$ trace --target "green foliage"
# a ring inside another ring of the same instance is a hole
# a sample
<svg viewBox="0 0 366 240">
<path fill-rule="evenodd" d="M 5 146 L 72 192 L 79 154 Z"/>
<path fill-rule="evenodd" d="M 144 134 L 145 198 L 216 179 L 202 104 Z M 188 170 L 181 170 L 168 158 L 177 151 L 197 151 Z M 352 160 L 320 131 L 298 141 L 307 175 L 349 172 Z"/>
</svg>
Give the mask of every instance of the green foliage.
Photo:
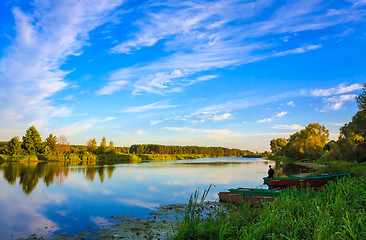
<svg viewBox="0 0 366 240">
<path fill-rule="evenodd" d="M 107 149 L 107 152 L 111 154 L 115 154 L 116 153 L 116 149 L 115 149 L 113 141 L 110 141 L 109 145 Z"/>
<path fill-rule="evenodd" d="M 247 150 L 231 149 L 220 147 L 210 147 L 188 146 L 171 146 L 151 144 L 144 144 L 142 145 L 132 145 L 129 151 L 130 153 L 139 154 L 175 154 L 179 155 L 183 154 L 194 155 L 199 154 L 197 155 L 219 156 L 242 157 L 262 157 L 264 153 L 254 153 Z"/>
<path fill-rule="evenodd" d="M 107 144 L 106 139 L 104 136 L 101 141 L 101 143 L 97 151 L 99 154 L 102 154 L 107 152 Z"/>
<path fill-rule="evenodd" d="M 95 153 L 98 147 L 97 146 L 97 142 L 95 138 L 91 139 L 87 142 L 87 151 L 92 152 L 90 153 Z"/>
<path fill-rule="evenodd" d="M 46 139 L 46 146 L 48 146 L 49 150 L 50 153 L 54 153 L 56 150 L 57 138 L 58 137 L 54 136 L 51 132 L 48 137 Z"/>
<path fill-rule="evenodd" d="M 329 130 L 326 129 L 324 125 L 320 125 L 319 123 L 311 123 L 303 129 L 297 132 L 290 136 L 286 144 L 286 140 L 282 138 L 273 139 L 270 143 L 272 152 L 277 156 L 285 155 L 286 157 L 294 159 L 308 159 L 313 160 L 317 159 L 322 156 L 324 145 L 328 142 L 329 138 Z"/>
<path fill-rule="evenodd" d="M 358 96 L 356 98 L 357 103 L 360 110 L 353 116 L 351 121 L 343 126 L 340 130 L 341 135 L 335 146 L 330 151 L 330 155 L 326 156 L 333 159 L 331 160 L 354 161 L 362 162 L 366 161 L 366 84 L 364 84 L 364 88 L 362 93 Z"/>
<path fill-rule="evenodd" d="M 272 139 L 270 142 L 270 147 L 272 152 L 275 156 L 279 156 L 283 155 L 282 150 L 283 147 L 287 144 L 287 140 L 284 138 L 275 138 L 277 139 Z"/>
<path fill-rule="evenodd" d="M 7 154 L 12 155 L 18 155 L 22 153 L 22 149 L 21 145 L 22 145 L 20 141 L 18 136 L 17 136 L 15 137 L 14 137 L 8 142 L 6 146 L 6 150 L 5 150 Z"/>
<path fill-rule="evenodd" d="M 22 147 L 27 154 L 35 155 L 43 152 L 43 146 L 41 137 L 39 133 L 35 127 L 33 126 L 32 126 L 27 129 L 25 136 L 23 136 L 23 140 Z"/>
<path fill-rule="evenodd" d="M 366 111 L 366 83 L 362 86 L 364 86 L 363 91 L 361 94 L 356 97 L 356 101 L 360 111 Z"/>
<path fill-rule="evenodd" d="M 280 196 L 276 198 L 274 202 L 265 202 L 261 205 L 257 207 L 251 207 L 248 205 L 233 205 L 229 204 L 225 207 L 217 208 L 212 208 L 211 212 L 206 212 L 201 214 L 200 203 L 196 202 L 197 197 L 191 197 L 181 221 L 177 222 L 177 230 L 170 239 L 300 239 L 333 239 L 337 240 L 350 239 L 366 239 L 366 178 L 364 176 L 359 179 L 353 179 L 341 180 L 337 182 L 332 182 L 323 189 L 323 192 L 315 192 L 310 189 L 301 192 L 296 189 L 284 193 Z"/>
</svg>

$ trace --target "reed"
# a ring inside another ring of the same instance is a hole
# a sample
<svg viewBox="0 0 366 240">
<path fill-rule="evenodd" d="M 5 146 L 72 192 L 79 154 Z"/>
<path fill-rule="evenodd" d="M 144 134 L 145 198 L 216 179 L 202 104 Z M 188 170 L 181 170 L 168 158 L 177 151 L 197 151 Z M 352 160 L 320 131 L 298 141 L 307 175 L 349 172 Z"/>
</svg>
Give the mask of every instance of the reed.
<svg viewBox="0 0 366 240">
<path fill-rule="evenodd" d="M 282 194 L 273 202 L 265 202 L 261 205 L 253 208 L 245 204 L 239 205 L 224 204 L 217 208 L 212 209 L 210 213 L 200 214 L 197 210 L 201 204 L 197 202 L 197 192 L 192 196 L 187 206 L 186 211 L 181 219 L 177 224 L 176 230 L 170 239 L 366 239 L 366 177 L 363 176 L 358 179 L 346 179 L 336 182 L 332 182 L 326 186 L 321 193 L 314 192 L 311 188 L 300 191 L 293 189 Z"/>
</svg>

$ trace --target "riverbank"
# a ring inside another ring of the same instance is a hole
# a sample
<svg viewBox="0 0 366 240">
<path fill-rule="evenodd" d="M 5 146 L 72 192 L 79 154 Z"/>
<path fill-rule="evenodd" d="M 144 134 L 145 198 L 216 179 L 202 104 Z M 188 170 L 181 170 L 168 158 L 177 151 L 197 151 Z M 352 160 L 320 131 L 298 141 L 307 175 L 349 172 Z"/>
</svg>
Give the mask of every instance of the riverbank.
<svg viewBox="0 0 366 240">
<path fill-rule="evenodd" d="M 177 232 L 170 239 L 291 239 L 366 239 L 366 201 L 365 197 L 366 193 L 366 179 L 364 175 L 363 177 L 332 182 L 324 187 L 323 192 L 319 194 L 310 189 L 305 192 L 300 193 L 295 189 L 278 197 L 272 202 L 265 202 L 261 205 L 254 208 L 247 205 L 240 205 L 224 204 L 219 210 L 215 210 L 209 214 L 204 216 L 196 212 L 199 207 L 198 203 L 183 215 L 183 220 L 177 224 Z"/>
<path fill-rule="evenodd" d="M 184 154 L 176 155 L 178 154 L 74 154 L 52 155 L 43 154 L 35 155 L 18 155 L 12 156 L 0 154 L 0 162 L 19 162 L 23 163 L 32 162 L 84 162 L 88 163 L 97 162 L 110 163 L 122 161 L 140 162 L 144 160 L 183 160 L 188 159 L 211 158 L 216 158 L 221 156 L 202 155 Z"/>
<path fill-rule="evenodd" d="M 239 205 L 216 203 L 207 203 L 196 194 L 191 198 L 188 204 L 162 206 L 148 217 L 140 218 L 129 216 L 111 217 L 118 220 L 116 224 L 102 226 L 102 230 L 94 232 L 89 231 L 70 236 L 65 234 L 51 238 L 54 240 L 69 239 L 67 240 L 86 239 L 168 239 L 172 240 L 189 239 L 366 239 L 366 198 L 366 179 L 364 175 L 359 178 L 341 180 L 337 182 L 332 182 L 325 186 L 321 193 L 308 189 L 299 193 L 295 188 L 292 192 L 287 192 L 278 197 L 272 202 L 265 202 L 256 207 L 251 207 L 246 204 Z M 31 237 L 27 239 L 44 239 Z"/>
</svg>

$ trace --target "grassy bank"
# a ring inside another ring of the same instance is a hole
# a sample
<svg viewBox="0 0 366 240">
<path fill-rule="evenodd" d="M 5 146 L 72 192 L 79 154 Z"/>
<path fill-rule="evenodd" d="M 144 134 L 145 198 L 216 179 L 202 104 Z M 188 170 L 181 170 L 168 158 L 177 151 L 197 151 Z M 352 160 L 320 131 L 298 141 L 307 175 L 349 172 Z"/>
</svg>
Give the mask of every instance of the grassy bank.
<svg viewBox="0 0 366 240">
<path fill-rule="evenodd" d="M 281 196 L 276 198 L 274 202 L 267 202 L 260 206 L 255 208 L 244 205 L 233 205 L 229 204 L 213 209 L 209 212 L 201 213 L 200 208 L 200 201 L 196 194 L 191 198 L 187 208 L 176 228 L 177 229 L 169 239 L 366 239 L 366 178 L 364 176 L 358 179 L 354 179 L 342 180 L 337 183 L 333 182 L 326 186 L 322 193 L 315 193 L 311 190 L 307 190 L 305 194 L 300 194 L 296 189 L 291 193 L 286 193 Z"/>
<path fill-rule="evenodd" d="M 111 163 L 121 161 L 140 162 L 144 160 L 176 160 L 191 159 L 204 158 L 215 157 L 217 156 L 201 155 L 193 155 L 183 154 L 179 155 L 173 154 L 90 154 L 78 154 L 72 153 L 70 154 L 50 154 L 28 155 L 16 155 L 12 156 L 0 154 L 0 161 L 5 162 L 41 162 L 39 161 L 48 162 L 46 161 L 53 162 L 57 161 L 62 162 L 77 162 L 81 161 Z"/>
</svg>

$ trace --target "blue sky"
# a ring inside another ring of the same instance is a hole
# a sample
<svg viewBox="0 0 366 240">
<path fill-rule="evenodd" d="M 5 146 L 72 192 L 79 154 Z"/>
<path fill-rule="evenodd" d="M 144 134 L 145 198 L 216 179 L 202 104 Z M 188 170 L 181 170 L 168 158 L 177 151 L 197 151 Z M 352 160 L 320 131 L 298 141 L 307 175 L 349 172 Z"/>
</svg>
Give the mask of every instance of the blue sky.
<svg viewBox="0 0 366 240">
<path fill-rule="evenodd" d="M 186 1 L 182 0 L 154 1 L 92 0 L 36 0 L 32 1 L 6 0 L 0 3 L 0 141 L 6 141 L 15 136 L 22 137 L 29 126 L 36 125 L 44 140 L 50 132 L 58 136 L 65 135 L 70 144 L 84 144 L 91 138 L 96 138 L 99 143 L 103 135 L 117 146 L 147 143 L 174 145 L 220 146 L 258 151 L 269 150 L 269 141 L 274 138 L 287 137 L 310 123 L 317 122 L 325 125 L 330 131 L 332 138 L 337 139 L 340 126 L 349 121 L 358 109 L 354 97 L 360 93 L 365 82 L 366 60 L 366 0 L 331 1 L 311 0 L 285 1 L 258 0 Z"/>
</svg>

